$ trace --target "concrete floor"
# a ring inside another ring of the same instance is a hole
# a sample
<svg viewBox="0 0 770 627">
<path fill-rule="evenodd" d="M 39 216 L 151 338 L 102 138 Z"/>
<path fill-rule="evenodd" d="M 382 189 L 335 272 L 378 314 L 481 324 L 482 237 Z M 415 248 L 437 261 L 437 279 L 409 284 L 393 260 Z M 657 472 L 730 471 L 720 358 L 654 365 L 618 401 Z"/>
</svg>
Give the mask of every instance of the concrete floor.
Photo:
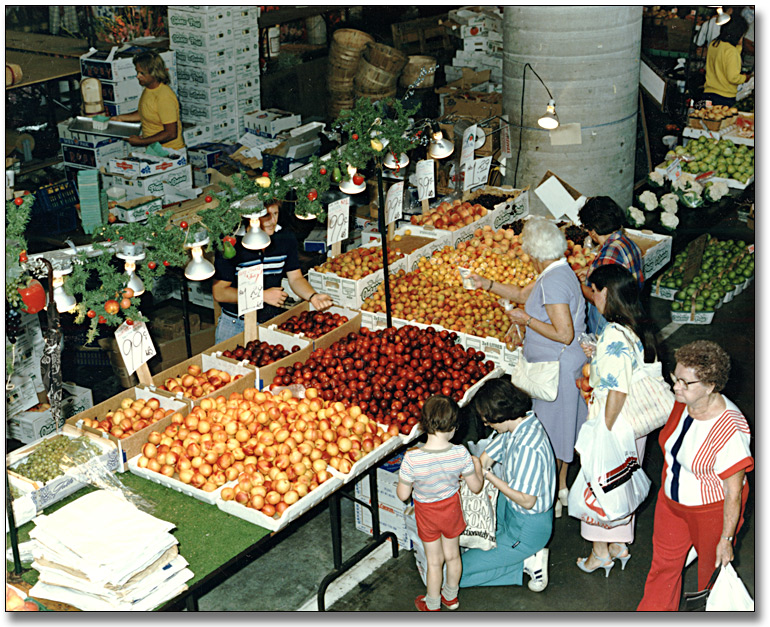
<svg viewBox="0 0 770 627">
<path fill-rule="evenodd" d="M 464 589 L 460 592 L 461 611 L 633 611 L 641 598 L 652 555 L 651 543 L 656 495 L 660 485 L 662 458 L 656 432 L 648 444 L 643 466 L 653 483 L 649 497 L 637 513 L 636 540 L 630 548 L 633 557 L 622 572 L 618 563 L 606 579 L 601 572 L 586 574 L 576 568 L 575 559 L 590 554 L 590 544 L 580 537 L 579 521 L 566 515 L 556 520 L 550 544 L 549 587 L 539 595 L 524 587 L 491 587 Z M 324 509 L 305 525 L 288 536 L 266 555 L 244 569 L 200 600 L 201 611 L 232 610 L 286 611 L 299 608 L 314 597 L 317 586 L 332 566 L 328 511 Z M 651 299 L 649 309 L 666 338 L 664 345 L 669 355 L 678 347 L 696 339 L 711 339 L 721 344 L 733 358 L 732 374 L 725 393 L 745 413 L 754 434 L 755 398 L 754 374 L 755 370 L 755 284 L 720 309 L 710 326 L 669 326 L 667 301 Z M 414 612 L 414 597 L 425 592 L 417 570 L 413 551 L 400 551 L 397 559 L 390 559 L 337 601 L 329 604 L 328 611 Z M 755 524 L 754 472 L 748 478 L 752 488 L 747 506 L 746 523 L 738 536 L 734 567 L 753 597 L 755 590 Z M 365 543 L 367 536 L 355 528 L 352 504 L 343 498 L 343 558 L 349 557 Z M 697 591 L 697 563 L 685 571 L 684 590 Z M 570 470 L 570 483 L 578 469 L 574 465 Z"/>
</svg>

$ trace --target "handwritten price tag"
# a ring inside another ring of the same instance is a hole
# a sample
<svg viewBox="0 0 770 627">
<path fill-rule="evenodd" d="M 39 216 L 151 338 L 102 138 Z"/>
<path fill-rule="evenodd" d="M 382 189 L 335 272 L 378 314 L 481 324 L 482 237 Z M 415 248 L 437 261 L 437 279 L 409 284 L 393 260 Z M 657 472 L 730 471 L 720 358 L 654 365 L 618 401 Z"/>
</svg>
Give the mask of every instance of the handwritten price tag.
<svg viewBox="0 0 770 627">
<path fill-rule="evenodd" d="M 681 161 L 679 158 L 675 158 L 670 165 L 666 167 L 666 174 L 667 178 L 671 181 L 676 181 L 680 179 L 682 175 Z"/>
<path fill-rule="evenodd" d="M 121 356 L 127 369 L 129 374 L 133 374 L 140 366 L 150 360 L 157 353 L 151 339 L 149 332 L 144 322 L 138 321 L 129 326 L 125 321 L 115 332 L 115 336 Z"/>
<path fill-rule="evenodd" d="M 473 187 L 486 184 L 488 180 L 492 157 L 488 156 L 475 160 L 474 165 Z"/>
<path fill-rule="evenodd" d="M 418 191 L 418 201 L 426 200 L 435 197 L 435 176 L 434 172 L 435 162 L 432 158 L 418 162 L 416 166 L 416 175 Z"/>
<path fill-rule="evenodd" d="M 263 308 L 263 264 L 258 264 L 250 267 L 241 268 L 238 273 L 238 312 L 239 316 L 247 313 L 253 311 Z"/>
<path fill-rule="evenodd" d="M 402 218 L 402 209 L 404 182 L 402 181 L 391 186 L 387 194 L 386 201 L 386 224 L 391 224 Z"/>
<path fill-rule="evenodd" d="M 346 197 L 328 205 L 327 238 L 327 246 L 331 247 L 334 244 L 348 238 L 349 232 L 349 215 L 350 199 Z"/>
</svg>

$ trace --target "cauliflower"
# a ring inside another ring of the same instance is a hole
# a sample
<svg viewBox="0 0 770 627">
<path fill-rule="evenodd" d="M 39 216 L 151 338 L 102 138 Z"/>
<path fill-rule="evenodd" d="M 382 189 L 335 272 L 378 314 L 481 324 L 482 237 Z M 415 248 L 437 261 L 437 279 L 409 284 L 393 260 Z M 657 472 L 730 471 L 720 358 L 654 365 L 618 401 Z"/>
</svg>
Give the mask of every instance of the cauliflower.
<svg viewBox="0 0 770 627">
<path fill-rule="evenodd" d="M 630 206 L 628 209 L 628 214 L 629 218 L 634 224 L 634 226 L 641 227 L 645 222 L 645 216 L 643 212 L 634 206 Z"/>
<path fill-rule="evenodd" d="M 643 204 L 646 211 L 652 211 L 658 207 L 658 199 L 655 193 L 648 190 L 643 192 L 639 197 L 640 202 Z"/>
<path fill-rule="evenodd" d="M 663 175 L 657 172 L 653 171 L 648 174 L 648 180 L 650 184 L 656 187 L 663 187 L 665 180 Z"/>
<path fill-rule="evenodd" d="M 680 178 L 672 183 L 672 188 L 674 191 L 693 192 L 699 197 L 703 190 L 703 186 L 695 180 L 695 179 L 691 174 L 683 173 Z"/>
<path fill-rule="evenodd" d="M 674 193 L 667 193 L 660 199 L 660 203 L 663 208 L 664 212 L 675 213 L 678 211 L 678 196 Z"/>
<path fill-rule="evenodd" d="M 661 222 L 663 226 L 671 230 L 675 230 L 679 223 L 679 219 L 674 213 L 666 212 L 661 213 Z"/>
<path fill-rule="evenodd" d="M 728 185 L 723 181 L 718 181 L 714 182 L 711 182 L 706 185 L 705 192 L 706 199 L 712 202 L 716 202 L 729 193 Z"/>
</svg>

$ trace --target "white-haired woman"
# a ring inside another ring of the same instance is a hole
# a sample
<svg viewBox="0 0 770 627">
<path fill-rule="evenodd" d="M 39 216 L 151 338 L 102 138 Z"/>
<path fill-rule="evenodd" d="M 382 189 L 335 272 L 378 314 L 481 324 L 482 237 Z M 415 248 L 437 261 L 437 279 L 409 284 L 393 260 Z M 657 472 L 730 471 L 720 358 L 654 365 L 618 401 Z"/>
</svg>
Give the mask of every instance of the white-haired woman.
<svg viewBox="0 0 770 627">
<path fill-rule="evenodd" d="M 567 247 L 566 238 L 555 224 L 543 218 L 533 217 L 526 221 L 521 234 L 523 251 L 530 256 L 539 275 L 536 281 L 524 287 L 503 284 L 472 274 L 476 287 L 485 289 L 519 304 L 526 304 L 524 309 L 516 308 L 508 313 L 509 317 L 525 331 L 524 356 L 530 362 L 559 360 L 560 366 L 558 394 L 553 402 L 533 398 L 533 411 L 543 425 L 549 437 L 557 460 L 558 478 L 558 497 L 555 507 L 555 516 L 559 518 L 568 498 L 567 469 L 573 459 L 575 442 L 580 428 L 586 419 L 587 407 L 575 383 L 587 359 L 577 339 L 585 330 L 585 302 L 577 276 L 567 263 L 564 253 Z"/>
</svg>

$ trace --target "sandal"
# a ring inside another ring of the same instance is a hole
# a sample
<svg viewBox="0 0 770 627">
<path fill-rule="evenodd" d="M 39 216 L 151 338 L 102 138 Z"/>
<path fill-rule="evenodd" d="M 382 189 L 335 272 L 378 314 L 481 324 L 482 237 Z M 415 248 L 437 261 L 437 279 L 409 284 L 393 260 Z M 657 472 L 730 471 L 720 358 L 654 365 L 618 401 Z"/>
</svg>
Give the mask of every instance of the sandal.
<svg viewBox="0 0 770 627">
<path fill-rule="evenodd" d="M 600 568 L 604 568 L 605 572 L 605 577 L 608 577 L 610 572 L 614 565 L 614 561 L 611 556 L 607 556 L 607 558 L 602 558 L 595 553 L 592 548 L 592 554 L 595 559 L 600 561 L 601 563 L 597 564 L 594 568 L 589 568 L 585 565 L 589 558 L 579 558 L 577 561 L 578 568 L 587 573 L 591 573 Z"/>
<path fill-rule="evenodd" d="M 610 543 L 608 548 L 610 557 L 613 560 L 619 560 L 621 563 L 621 569 L 624 570 L 627 562 L 631 557 L 628 547 L 625 543 Z M 613 546 L 621 548 L 613 555 L 612 548 Z"/>
</svg>

